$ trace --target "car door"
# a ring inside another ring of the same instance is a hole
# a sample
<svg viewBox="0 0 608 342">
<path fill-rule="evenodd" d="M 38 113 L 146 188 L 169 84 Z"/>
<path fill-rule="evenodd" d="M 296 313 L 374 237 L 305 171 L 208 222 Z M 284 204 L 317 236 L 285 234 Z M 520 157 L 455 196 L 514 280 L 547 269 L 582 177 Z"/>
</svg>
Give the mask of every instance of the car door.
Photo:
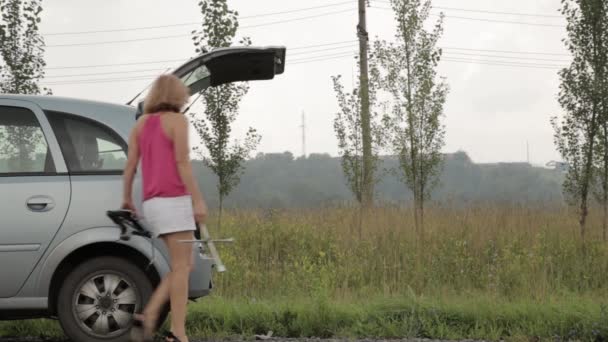
<svg viewBox="0 0 608 342">
<path fill-rule="evenodd" d="M 41 109 L 32 102 L 15 100 L 0 99 L 0 267 L 2 278 L 0 282 L 0 298 L 12 297 L 17 294 L 42 256 L 61 226 L 67 212 L 70 200 L 70 181 L 57 141 Z"/>
<path fill-rule="evenodd" d="M 116 117 L 116 112 L 104 120 L 108 122 L 114 122 L 113 128 L 100 121 L 75 113 L 70 113 L 47 110 L 45 112 L 56 135 L 70 175 L 72 194 L 72 204 L 61 233 L 61 238 L 87 228 L 108 226 L 109 220 L 105 214 L 107 210 L 117 209 L 120 205 L 122 190 L 122 176 L 127 154 L 127 143 L 116 131 L 114 127 L 119 124 L 124 124 L 132 120 L 118 121 L 110 119 Z"/>
<path fill-rule="evenodd" d="M 199 93 L 210 87 L 213 87 L 233 82 L 261 80 L 269 80 L 284 72 L 286 51 L 286 47 L 229 47 L 216 49 L 210 52 L 204 53 L 197 57 L 190 60 L 172 72 L 188 86 L 192 95 Z M 138 105 L 137 117 L 142 114 L 143 100 Z"/>
</svg>

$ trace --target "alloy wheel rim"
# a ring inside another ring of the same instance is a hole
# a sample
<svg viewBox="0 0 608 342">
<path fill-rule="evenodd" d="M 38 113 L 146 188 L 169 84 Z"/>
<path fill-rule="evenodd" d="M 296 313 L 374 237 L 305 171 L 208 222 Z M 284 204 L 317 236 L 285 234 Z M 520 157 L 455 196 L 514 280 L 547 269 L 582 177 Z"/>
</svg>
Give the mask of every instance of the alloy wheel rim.
<svg viewBox="0 0 608 342">
<path fill-rule="evenodd" d="M 87 278 L 81 282 L 74 293 L 72 309 L 75 318 L 81 328 L 89 334 L 97 337 L 106 338 L 122 334 L 131 327 L 134 312 L 139 309 L 141 300 L 139 291 L 134 285 L 133 281 L 121 274 L 109 271 L 101 271 Z"/>
</svg>

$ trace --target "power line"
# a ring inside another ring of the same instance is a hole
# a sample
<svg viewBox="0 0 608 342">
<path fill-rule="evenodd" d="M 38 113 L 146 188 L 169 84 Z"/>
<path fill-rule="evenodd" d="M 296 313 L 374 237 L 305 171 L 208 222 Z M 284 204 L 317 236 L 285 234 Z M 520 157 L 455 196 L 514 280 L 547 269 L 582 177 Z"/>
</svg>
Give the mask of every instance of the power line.
<svg viewBox="0 0 608 342">
<path fill-rule="evenodd" d="M 501 12 L 482 10 L 476 10 L 459 8 L 447 7 L 437 6 L 433 6 L 434 9 L 448 10 L 468 12 L 481 13 L 490 14 L 511 15 L 522 16 L 533 17 L 556 18 L 563 18 L 563 16 L 557 15 L 551 15 L 535 14 L 516 12 Z"/>
<path fill-rule="evenodd" d="M 66 81 L 62 81 L 44 82 L 44 85 L 53 85 L 74 84 L 82 84 L 95 83 L 118 82 L 129 81 L 146 80 L 153 79 L 159 75 L 141 75 L 143 76 L 124 78 L 110 78 L 90 79 L 74 80 Z"/>
<path fill-rule="evenodd" d="M 289 46 L 288 51 L 290 51 L 309 48 L 314 47 L 319 47 L 328 46 L 339 45 L 349 43 L 353 43 L 358 41 L 356 40 L 346 40 L 348 41 L 344 41 L 329 43 L 321 44 L 304 46 L 294 47 L 290 47 Z"/>
<path fill-rule="evenodd" d="M 448 15 L 444 16 L 447 18 L 466 20 L 486 22 L 499 23 L 513 24 L 533 26 L 550 27 L 560 28 L 564 28 L 567 26 L 563 25 L 534 23 L 515 21 L 510 21 L 500 20 L 488 19 L 476 18 Z"/>
<path fill-rule="evenodd" d="M 451 60 L 445 59 L 444 62 L 453 63 L 475 65 L 499 66 L 505 67 L 518 68 L 532 69 L 543 70 L 550 70 L 554 72 L 555 72 L 559 69 L 555 68 L 546 67 L 530 66 L 517 65 L 505 64 L 488 63 L 480 62 L 472 62 L 464 60 Z"/>
<path fill-rule="evenodd" d="M 518 68 L 539 69 L 556 71 L 563 66 L 544 64 L 496 61 L 449 57 L 441 58 L 441 61 L 453 63 L 478 65 L 499 66 Z M 125 78 L 114 78 L 92 79 L 56 81 L 50 82 L 45 82 L 44 85 L 64 85 L 87 84 L 93 84 L 113 82 L 128 82 L 153 79 L 159 75 L 143 75 L 141 76 Z M 322 56 L 318 56 L 311 58 L 303 58 L 298 60 L 294 60 L 290 65 L 296 65 L 305 64 L 338 59 L 352 58 L 356 56 L 356 52 L 352 52 L 342 53 Z"/>
<path fill-rule="evenodd" d="M 518 55 L 541 55 L 570 56 L 567 54 L 542 52 L 536 51 L 523 51 L 505 50 L 483 49 L 464 48 L 444 46 L 445 54 L 453 54 L 480 57 L 515 59 L 524 59 L 546 61 L 567 62 L 566 60 L 550 59 L 521 56 L 505 56 L 481 54 L 477 52 L 485 52 Z M 355 40 L 343 41 L 294 47 L 289 49 L 289 51 L 297 51 L 320 47 L 326 47 L 319 49 L 315 49 L 308 51 L 304 51 L 288 54 L 288 56 L 294 56 L 318 53 L 333 50 L 339 50 L 345 48 L 351 48 Z M 177 59 L 153 61 L 145 61 L 121 63 L 89 65 L 48 67 L 46 70 L 56 70 L 75 69 L 96 68 L 113 67 L 139 65 L 167 63 L 185 62 L 188 59 L 185 58 L 181 59 Z M 65 75 L 54 75 L 48 77 L 60 77 Z M 466 53 L 457 51 L 475 52 L 477 53 Z M 107 72 L 98 74 L 107 74 Z M 318 56 L 310 56 L 313 57 L 320 57 Z"/>
<path fill-rule="evenodd" d="M 79 31 L 64 32 L 48 33 L 43 33 L 42 36 L 54 36 L 75 35 L 79 35 L 101 33 L 126 32 L 136 31 L 141 30 L 146 30 L 162 28 L 176 27 L 191 26 L 196 25 L 201 23 L 199 22 L 190 22 L 186 23 L 181 23 L 152 26 L 134 27 L 130 28 L 114 29 Z"/>
<path fill-rule="evenodd" d="M 70 66 L 47 67 L 46 70 L 74 69 L 95 68 L 138 65 L 147 64 L 171 63 L 180 62 L 184 62 L 188 60 L 186 57 L 181 59 L 164 60 L 154 61 L 128 62 L 124 63 L 102 64 L 92 65 Z M 289 51 L 300 50 L 311 48 L 331 46 L 349 44 L 357 41 L 355 40 L 347 40 L 349 41 L 344 41 L 328 43 L 303 46 L 299 46 L 291 48 L 288 48 L 288 58 L 293 55 L 297 55 L 299 53 L 289 53 Z"/>
<path fill-rule="evenodd" d="M 52 78 L 76 77 L 85 76 L 90 76 L 107 75 L 118 74 L 133 73 L 144 72 L 157 71 L 160 69 L 137 69 L 139 70 L 120 71 L 108 72 L 92 73 L 80 74 L 58 75 L 49 75 L 45 76 L 45 79 Z"/>
<path fill-rule="evenodd" d="M 98 30 L 80 31 L 74 31 L 50 33 L 43 33 L 44 36 L 78 35 L 83 34 L 105 33 L 131 31 L 144 30 L 173 27 L 187 26 L 198 25 L 202 22 L 188 22 L 184 23 L 179 23 L 154 26 L 148 26 L 127 28 Z M 317 6 L 284 11 L 259 14 L 239 17 L 239 20 L 244 19 L 249 19 L 263 17 L 307 11 L 324 8 L 340 6 L 353 3 L 350 1 L 339 2 L 339 3 Z"/>
<path fill-rule="evenodd" d="M 440 60 L 442 61 L 459 62 L 465 62 L 471 64 L 506 66 L 510 66 L 529 67 L 549 69 L 556 70 L 556 68 L 562 68 L 564 65 L 541 63 L 533 63 L 525 61 L 505 61 L 497 60 L 473 59 L 455 56 L 456 57 L 446 56 Z M 319 56 L 315 56 L 293 60 L 289 65 L 307 63 L 320 61 L 348 57 L 354 57 L 357 52 L 352 51 L 350 52 L 343 52 Z M 471 55 L 475 56 L 484 57 L 481 55 Z M 495 57 L 501 58 L 501 56 L 497 56 Z"/>
<path fill-rule="evenodd" d="M 76 74 L 53 75 L 49 75 L 45 76 L 45 79 L 52 78 L 72 77 L 83 76 L 87 76 L 110 75 L 115 74 L 134 73 L 143 72 L 156 71 L 159 69 L 137 69 L 139 70 L 116 71 L 100 72 L 96 73 Z M 310 55 L 306 58 L 324 57 L 326 55 L 316 56 L 309 56 L 312 54 L 335 50 L 345 49 L 346 48 L 351 49 L 355 46 L 352 45 L 347 46 L 342 46 L 331 48 L 320 49 L 308 51 L 303 51 L 291 55 Z M 132 65 L 139 64 L 137 63 L 126 63 L 124 64 Z M 184 61 L 182 60 L 175 60 L 178 61 Z M 123 65 L 121 64 L 114 64 L 117 65 Z M 110 65 L 103 65 L 106 66 L 112 66 Z M 344 53 L 343 51 L 338 53 Z M 297 62 L 297 59 L 293 60 Z M 147 62 L 150 63 L 155 63 L 153 62 Z"/>
<path fill-rule="evenodd" d="M 262 17 L 292 13 L 306 11 L 317 9 L 331 7 L 339 6 L 347 4 L 352 4 L 352 2 L 350 1 L 343 1 L 343 2 L 318 6 L 313 7 L 305 8 L 290 10 L 276 12 L 261 14 L 246 16 L 241 17 L 238 19 L 246 19 Z"/>
<path fill-rule="evenodd" d="M 557 15 L 540 14 L 534 13 L 535 14 L 530 13 L 514 12 L 492 11 L 486 10 L 470 9 L 451 7 L 436 6 L 432 6 L 432 8 L 437 9 L 448 10 L 468 12 L 504 15 L 512 15 L 523 16 L 534 17 L 557 18 L 563 18 L 563 16 Z M 390 4 L 390 1 L 377 0 L 373 0 L 380 3 Z"/>
<path fill-rule="evenodd" d="M 68 84 L 77 83 L 102 82 L 118 80 L 134 80 L 145 79 L 151 77 L 155 77 L 158 75 L 135 75 L 130 77 L 89 79 L 71 80 L 59 79 L 61 80 L 54 80 L 44 83 L 50 85 L 57 84 L 70 83 Z M 314 56 L 302 57 L 291 61 L 290 65 L 306 62 L 325 60 L 331 58 L 346 56 L 353 56 L 355 52 L 353 51 L 349 51 L 347 52 L 340 52 Z M 139 72 L 150 71 L 157 71 L 157 69 L 141 69 L 143 70 L 138 70 L 126 72 L 106 72 L 83 74 L 61 75 L 48 76 L 57 78 L 64 77 L 89 76 L 110 75 L 114 74 Z"/>
<path fill-rule="evenodd" d="M 329 48 L 318 49 L 307 51 L 298 52 L 290 54 L 290 56 L 293 56 L 306 55 L 321 52 L 329 51 L 334 50 L 339 50 L 347 48 L 351 49 L 357 46 L 352 44 L 351 45 L 341 46 Z"/>
<path fill-rule="evenodd" d="M 349 12 L 351 12 L 355 10 L 354 8 L 349 8 L 349 9 L 331 12 L 303 17 L 292 19 L 283 20 L 266 23 L 250 25 L 242 26 L 239 28 L 253 28 L 273 25 L 278 24 L 287 23 L 291 22 L 304 20 L 321 17 L 337 14 Z"/>
<path fill-rule="evenodd" d="M 531 63 L 528 61 L 567 62 L 569 61 L 559 59 L 539 58 L 524 56 L 518 56 L 490 55 L 486 54 L 458 52 L 458 50 L 471 51 L 478 52 L 476 51 L 510 54 L 541 54 L 562 55 L 560 54 L 524 51 L 500 50 L 477 49 L 450 47 L 444 47 L 447 51 L 442 60 L 450 62 L 464 62 L 472 64 L 531 67 L 549 68 L 553 69 L 562 67 L 562 65 L 551 64 Z M 353 40 L 294 47 L 293 50 L 305 50 L 290 55 L 302 57 L 289 60 L 289 65 L 294 65 L 356 56 L 354 51 L 338 51 L 335 50 L 349 49 L 353 48 Z M 66 78 L 88 76 L 115 75 L 153 71 L 157 71 L 157 69 L 137 69 L 139 70 L 116 71 L 110 71 L 94 73 L 88 73 L 57 75 L 50 75 L 46 78 L 56 78 L 47 83 L 50 85 L 69 84 L 77 84 L 95 82 L 104 82 L 149 79 L 147 75 L 134 75 L 130 77 L 74 80 L 58 79 L 57 78 Z M 163 63 L 172 62 L 183 62 L 187 59 L 174 59 L 176 60 L 152 61 L 148 61 L 125 63 L 92 65 L 46 68 L 49 69 L 61 69 L 107 67 Z M 491 58 L 493 59 L 474 59 L 466 58 L 466 56 Z M 327 54 L 313 55 L 320 53 L 331 51 L 336 51 Z M 316 47 L 325 47 L 323 48 L 318 48 L 307 51 L 305 49 L 315 48 Z M 157 75 L 152 75 L 149 77 L 154 77 Z M 512 59 L 506 61 L 503 59 Z"/>
<path fill-rule="evenodd" d="M 132 81 L 149 80 L 154 78 L 159 75 L 140 75 L 142 76 L 137 76 L 122 78 L 103 78 L 91 79 L 69 80 L 59 80 L 48 82 L 44 82 L 44 85 L 50 86 L 53 85 L 64 85 L 87 84 L 91 84 L 113 82 L 121 82 Z M 290 63 L 290 65 L 295 65 L 314 62 L 317 62 L 335 59 L 355 56 L 355 52 L 347 52 L 349 53 L 344 53 L 321 56 L 317 56 L 312 58 L 303 58 Z"/>
<path fill-rule="evenodd" d="M 327 56 L 310 59 L 303 59 L 292 62 L 290 65 L 296 65 L 309 63 L 323 61 L 336 59 L 340 59 L 349 57 L 352 58 L 356 56 L 356 52 L 347 52 L 349 53 L 345 53 Z"/>
<path fill-rule="evenodd" d="M 88 46 L 112 44 L 126 43 L 133 42 L 148 41 L 186 37 L 192 36 L 189 34 L 177 34 L 175 35 L 171 35 L 151 37 L 133 39 L 119 40 L 104 41 L 80 43 L 59 44 L 51 45 L 46 45 L 46 47 L 52 48 L 65 47 Z M 332 15 L 354 11 L 354 7 L 349 9 L 330 12 L 314 15 L 290 19 L 258 24 L 243 26 L 240 28 L 252 28 L 266 26 L 312 19 Z"/>
<path fill-rule="evenodd" d="M 55 45 L 46 45 L 46 47 L 54 48 L 61 47 L 89 46 L 99 45 L 112 44 L 145 41 L 160 40 L 164 39 L 179 38 L 189 36 L 184 34 L 180 34 L 176 35 L 172 35 L 152 37 L 133 39 L 122 40 L 104 41 L 84 43 L 57 44 Z"/>
<path fill-rule="evenodd" d="M 107 64 L 90 65 L 74 66 L 66 66 L 52 67 L 44 68 L 47 70 L 72 69 L 95 68 L 105 67 L 124 66 L 136 65 L 149 64 L 170 63 L 177 62 L 184 62 L 188 59 L 175 59 L 173 60 L 150 61 L 132 62 L 123 63 Z"/>
<path fill-rule="evenodd" d="M 489 60 L 471 59 L 465 58 L 447 57 L 441 59 L 442 61 L 459 62 L 466 62 L 470 64 L 496 65 L 501 66 L 508 66 L 529 67 L 550 69 L 555 70 L 559 69 L 563 67 L 562 65 L 545 64 L 529 63 L 517 62 L 495 61 Z"/>
<path fill-rule="evenodd" d="M 534 23 L 518 21 L 512 21 L 492 19 L 466 17 L 449 15 L 445 15 L 446 18 L 451 18 L 456 19 L 476 21 L 496 23 L 516 24 L 521 25 L 535 26 L 548 27 L 565 28 L 565 25 L 546 24 L 540 23 Z M 375 6 L 371 6 L 372 8 L 384 10 L 392 11 L 392 9 L 384 7 Z M 431 14 L 437 16 L 439 15 Z"/>
<path fill-rule="evenodd" d="M 446 51 L 443 60 L 447 58 L 465 58 L 461 56 L 496 58 L 498 60 L 488 60 L 484 62 L 509 63 L 525 63 L 529 60 L 537 61 L 562 62 L 569 62 L 565 60 L 536 58 L 517 56 L 507 56 L 465 53 L 459 52 L 452 52 Z M 311 54 L 346 48 L 353 48 L 352 44 L 351 46 L 344 46 L 336 48 L 321 49 L 310 51 L 305 51 L 295 55 L 308 55 L 301 58 L 291 59 L 289 65 L 297 64 L 303 62 L 308 62 L 320 60 L 332 59 L 336 57 L 348 57 L 353 56 L 354 52 L 350 51 L 341 52 L 337 52 L 329 54 L 319 55 L 310 55 Z M 87 76 L 110 75 L 115 74 L 134 73 L 151 71 L 155 71 L 158 69 L 139 69 L 141 70 L 117 71 L 80 74 L 54 75 L 50 75 L 45 78 L 57 78 L 66 77 Z M 163 61 L 159 61 L 157 62 L 129 63 L 119 64 L 111 64 L 92 66 L 75 67 L 73 68 L 125 65 L 132 65 L 148 63 L 154 63 L 165 62 Z M 517 59 L 514 61 L 502 61 L 498 59 Z M 182 60 L 169 60 L 172 61 L 184 61 Z M 473 61 L 468 59 L 465 61 Z"/>
<path fill-rule="evenodd" d="M 466 51 L 470 51 L 493 52 L 499 53 L 518 54 L 523 54 L 544 55 L 568 56 L 570 56 L 569 54 L 559 53 L 536 52 L 526 51 L 503 50 L 482 49 L 464 48 L 463 48 L 444 46 L 443 49 L 461 50 Z"/>
<path fill-rule="evenodd" d="M 456 52 L 446 51 L 443 53 L 450 55 L 459 55 L 479 57 L 499 58 L 508 59 L 512 59 L 535 60 L 539 61 L 562 62 L 569 62 L 568 60 L 558 59 L 553 59 L 539 58 L 519 56 L 502 56 L 498 55 L 476 54 L 466 53 L 460 52 Z"/>
<path fill-rule="evenodd" d="M 313 56 L 302 58 L 292 60 L 290 64 L 293 64 L 299 62 L 313 60 L 318 58 L 322 58 L 338 56 L 348 56 L 353 55 L 357 52 L 353 51 L 350 51 L 346 52 L 341 52 L 323 55 L 317 56 Z"/>
</svg>

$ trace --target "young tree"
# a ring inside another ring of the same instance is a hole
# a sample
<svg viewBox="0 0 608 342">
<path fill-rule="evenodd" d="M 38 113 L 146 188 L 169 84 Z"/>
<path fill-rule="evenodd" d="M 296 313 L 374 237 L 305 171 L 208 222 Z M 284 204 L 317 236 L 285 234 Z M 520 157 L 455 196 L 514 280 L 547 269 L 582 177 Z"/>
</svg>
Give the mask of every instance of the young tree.
<svg viewBox="0 0 608 342">
<path fill-rule="evenodd" d="M 243 162 L 257 146 L 261 138 L 254 128 L 249 128 L 243 142 L 231 141 L 232 125 L 238 115 L 240 101 L 249 89 L 247 82 L 223 85 L 207 89 L 201 96 L 201 102 L 204 107 L 204 113 L 202 117 L 192 112 L 193 125 L 208 150 L 208 156 L 204 155 L 198 146 L 193 149 L 202 157 L 204 162 L 218 177 L 219 209 L 219 227 L 221 227 L 221 218 L 224 199 L 238 184 L 243 170 Z M 201 0 L 199 4 L 203 17 L 202 30 L 193 32 L 193 40 L 197 53 L 221 47 L 228 47 L 232 45 L 238 28 L 238 12 L 228 9 L 227 0 Z M 250 45 L 249 39 L 245 38 L 238 43 L 244 45 Z"/>
<path fill-rule="evenodd" d="M 41 89 L 38 83 L 44 76 L 45 63 L 43 58 L 45 45 L 42 37 L 39 33 L 40 16 L 42 11 L 41 0 L 0 0 L 1 19 L 0 24 L 0 53 L 2 60 L 0 67 L 0 92 L 4 93 L 25 94 L 39 94 Z"/>
<path fill-rule="evenodd" d="M 443 108 L 448 91 L 446 81 L 437 78 L 436 68 L 441 56 L 441 51 L 436 45 L 443 31 L 443 14 L 430 32 L 425 29 L 424 24 L 428 17 L 431 6 L 431 0 L 390 0 L 397 23 L 396 44 L 380 41 L 375 44 L 379 60 L 383 70 L 383 87 L 391 96 L 393 100 L 392 116 L 393 148 L 398 156 L 402 178 L 414 195 L 414 211 L 416 228 L 421 234 L 423 226 L 424 203 L 430 196 L 431 190 L 437 185 L 442 163 L 441 149 L 444 145 L 445 128 L 441 121 L 443 114 Z"/>
<path fill-rule="evenodd" d="M 597 161 L 598 139 L 602 140 L 602 130 L 608 117 L 606 113 L 606 78 L 608 74 L 608 26 L 607 3 L 603 0 L 562 0 L 562 13 L 567 19 L 567 37 L 564 41 L 573 58 L 571 65 L 559 72 L 561 80 L 559 102 L 565 113 L 563 119 L 551 118 L 555 133 L 554 138 L 558 150 L 569 166 L 564 185 L 564 190 L 571 204 L 578 206 L 579 223 L 581 236 L 584 240 L 586 236 L 586 223 L 588 212 L 588 197 L 595 175 L 594 161 Z M 602 188 L 608 188 L 607 174 L 602 176 Z M 602 159 L 600 170 L 608 170 Z"/>
<path fill-rule="evenodd" d="M 357 34 L 359 41 L 359 85 L 358 89 L 359 105 L 359 115 L 358 124 L 360 128 L 361 152 L 362 157 L 361 164 L 361 177 L 359 185 L 361 194 L 361 198 L 360 202 L 366 207 L 371 207 L 373 203 L 375 163 L 373 153 L 372 121 L 371 114 L 370 83 L 368 63 L 369 37 L 367 30 L 366 8 L 369 4 L 369 0 L 358 0 L 358 17 Z"/>
<path fill-rule="evenodd" d="M 39 32 L 40 17 L 42 10 L 41 0 L 0 0 L 0 93 L 23 94 L 39 94 L 41 89 L 38 83 L 43 77 L 45 64 L 43 57 L 44 53 L 44 41 Z M 30 169 L 27 165 L 31 163 L 36 147 L 43 138 L 38 129 L 31 127 L 23 126 L 19 127 L 9 127 L 0 132 L 0 136 L 4 142 L 0 147 L 4 154 L 13 156 L 13 160 L 21 165 L 17 169 Z M 43 87 L 42 91 L 50 94 L 50 90 Z M 15 149 L 14 146 L 20 146 L 20 149 Z"/>
<path fill-rule="evenodd" d="M 350 92 L 346 92 L 341 81 L 341 75 L 331 77 L 338 102 L 339 109 L 334 120 L 334 129 L 337 138 L 343 173 L 350 189 L 360 206 L 368 207 L 368 203 L 365 197 L 368 184 L 365 183 L 365 152 L 363 134 L 364 129 L 362 125 L 360 83 Z M 385 143 L 385 133 L 386 117 L 380 114 L 382 107 L 378 102 L 376 95 L 378 87 L 378 71 L 373 59 L 370 63 L 372 77 L 369 78 L 368 89 L 368 98 L 370 117 L 370 126 L 372 145 L 371 166 L 367 166 L 374 177 L 370 186 L 373 188 L 378 179 L 379 154 Z"/>
<path fill-rule="evenodd" d="M 608 3 L 604 1 L 599 14 L 602 18 L 601 25 L 603 28 L 603 35 L 604 39 L 599 45 L 604 51 L 600 51 L 603 61 L 599 61 L 604 65 L 604 69 L 600 69 L 601 75 L 598 75 L 598 86 L 600 95 L 601 103 L 599 107 L 601 112 L 601 124 L 596 145 L 597 149 L 595 160 L 595 168 L 598 176 L 595 183 L 598 185 L 595 192 L 596 198 L 601 204 L 603 213 L 602 218 L 602 235 L 603 241 L 608 241 L 608 55 L 608 41 L 604 40 L 608 38 Z"/>
<path fill-rule="evenodd" d="M 599 202 L 602 208 L 602 237 L 603 241 L 607 241 L 608 217 L 608 120 L 602 120 L 601 126 L 599 130 L 596 145 L 596 150 L 594 153 L 594 173 L 596 176 L 592 181 L 593 192 L 597 201 Z"/>
</svg>

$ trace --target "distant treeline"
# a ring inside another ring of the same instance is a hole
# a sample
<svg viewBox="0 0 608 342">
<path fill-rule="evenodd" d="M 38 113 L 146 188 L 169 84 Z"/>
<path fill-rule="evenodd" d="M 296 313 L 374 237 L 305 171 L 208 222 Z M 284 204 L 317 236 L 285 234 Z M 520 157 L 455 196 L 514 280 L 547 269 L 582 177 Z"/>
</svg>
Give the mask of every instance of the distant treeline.
<svg viewBox="0 0 608 342">
<path fill-rule="evenodd" d="M 331 205 L 340 205 L 354 201 L 353 197 L 346 185 L 341 168 L 340 159 L 324 154 L 313 154 L 305 158 L 295 158 L 291 152 L 284 153 L 260 154 L 245 163 L 245 170 L 240 183 L 226 201 L 226 207 L 256 208 L 317 207 Z M 464 151 L 446 155 L 440 184 L 433 193 L 432 201 L 456 205 L 474 202 L 517 203 L 549 203 L 554 204 L 563 202 L 562 187 L 563 173 L 554 170 L 531 166 L 525 163 L 474 164 Z M 388 156 L 382 158 L 382 168 L 383 175 L 376 187 L 376 198 L 379 203 L 400 205 L 409 203 L 411 195 L 394 171 L 397 165 L 397 159 Z M 215 206 L 217 202 L 216 180 L 212 172 L 199 161 L 195 161 L 193 166 L 210 205 Z"/>
</svg>

